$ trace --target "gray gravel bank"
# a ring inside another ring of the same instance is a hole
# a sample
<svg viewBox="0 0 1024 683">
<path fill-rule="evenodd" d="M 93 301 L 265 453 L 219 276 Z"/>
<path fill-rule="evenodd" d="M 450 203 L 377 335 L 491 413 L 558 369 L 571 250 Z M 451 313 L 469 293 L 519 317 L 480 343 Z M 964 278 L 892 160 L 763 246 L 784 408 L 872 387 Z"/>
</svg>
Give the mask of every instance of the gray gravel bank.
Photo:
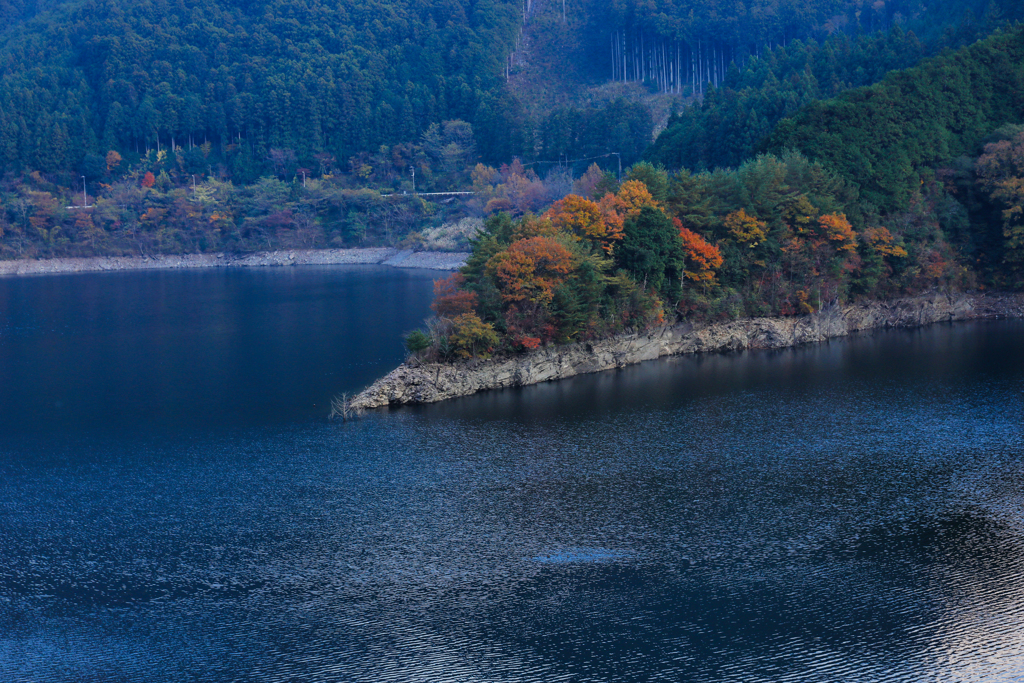
<svg viewBox="0 0 1024 683">
<path fill-rule="evenodd" d="M 459 269 L 469 254 L 458 252 L 416 252 L 385 248 L 353 249 L 289 250 L 240 254 L 197 254 L 126 257 L 105 257 L 34 259 L 0 261 L 0 277 L 82 272 L 224 267 L 269 267 L 276 266 L 377 264 L 405 268 L 419 268 L 445 271 Z"/>
</svg>

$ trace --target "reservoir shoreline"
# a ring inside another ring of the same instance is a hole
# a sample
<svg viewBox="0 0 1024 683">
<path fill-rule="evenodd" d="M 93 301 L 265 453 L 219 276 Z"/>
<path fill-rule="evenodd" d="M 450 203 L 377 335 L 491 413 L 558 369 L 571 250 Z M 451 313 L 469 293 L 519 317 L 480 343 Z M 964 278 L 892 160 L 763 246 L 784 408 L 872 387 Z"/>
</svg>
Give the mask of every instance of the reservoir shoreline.
<svg viewBox="0 0 1024 683">
<path fill-rule="evenodd" d="M 745 318 L 715 323 L 680 322 L 584 343 L 549 346 L 518 355 L 443 363 L 409 360 L 349 400 L 349 409 L 361 410 L 406 404 L 430 403 L 474 394 L 480 391 L 523 386 L 618 368 L 667 356 L 752 349 L 777 349 L 820 342 L 868 329 L 917 327 L 941 322 L 1024 317 L 1024 294 L 935 292 L 887 301 L 834 306 L 806 316 Z"/>
<path fill-rule="evenodd" d="M 402 268 L 414 268 L 444 271 L 458 270 L 469 254 L 461 252 L 415 251 L 390 248 L 353 248 L 349 249 L 295 249 L 238 254 L 222 253 L 140 256 L 79 257 L 0 261 L 0 277 L 9 277 L 69 273 L 224 267 L 265 267 L 311 265 L 385 265 Z"/>
</svg>

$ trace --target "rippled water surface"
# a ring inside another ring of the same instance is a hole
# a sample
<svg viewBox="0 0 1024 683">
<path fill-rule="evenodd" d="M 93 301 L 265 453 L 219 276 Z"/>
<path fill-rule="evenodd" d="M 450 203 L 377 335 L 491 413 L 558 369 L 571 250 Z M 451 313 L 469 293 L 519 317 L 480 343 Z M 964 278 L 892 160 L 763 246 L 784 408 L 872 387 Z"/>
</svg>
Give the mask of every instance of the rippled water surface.
<svg viewBox="0 0 1024 683">
<path fill-rule="evenodd" d="M 836 681 L 1024 681 L 1024 325 L 1018 322 L 975 323 L 868 334 L 824 345 L 777 352 L 678 358 L 551 384 L 380 413 L 343 425 L 326 423 L 323 403 L 333 392 L 355 389 L 400 360 L 398 337 L 428 311 L 431 274 L 378 269 L 311 269 L 74 276 L 0 281 L 0 680 L 7 681 Z"/>
</svg>

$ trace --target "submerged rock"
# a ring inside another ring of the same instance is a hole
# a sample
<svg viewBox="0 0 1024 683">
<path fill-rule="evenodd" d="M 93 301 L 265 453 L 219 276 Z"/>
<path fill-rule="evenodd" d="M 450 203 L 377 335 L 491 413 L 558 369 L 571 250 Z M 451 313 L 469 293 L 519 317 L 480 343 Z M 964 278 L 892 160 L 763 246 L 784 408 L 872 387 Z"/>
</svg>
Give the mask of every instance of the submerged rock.
<svg viewBox="0 0 1024 683">
<path fill-rule="evenodd" d="M 933 293 L 910 298 L 830 307 L 820 312 L 800 317 L 748 318 L 725 322 L 696 324 L 684 322 L 584 343 L 550 346 L 513 356 L 442 363 L 405 363 L 357 395 L 350 403 L 353 408 L 364 409 L 411 403 L 429 403 L 472 394 L 483 390 L 522 386 L 616 368 L 666 356 L 703 352 L 780 348 L 822 341 L 866 329 L 893 327 L 912 327 L 941 322 L 993 317 L 1024 317 L 1024 295 L 982 295 Z"/>
</svg>

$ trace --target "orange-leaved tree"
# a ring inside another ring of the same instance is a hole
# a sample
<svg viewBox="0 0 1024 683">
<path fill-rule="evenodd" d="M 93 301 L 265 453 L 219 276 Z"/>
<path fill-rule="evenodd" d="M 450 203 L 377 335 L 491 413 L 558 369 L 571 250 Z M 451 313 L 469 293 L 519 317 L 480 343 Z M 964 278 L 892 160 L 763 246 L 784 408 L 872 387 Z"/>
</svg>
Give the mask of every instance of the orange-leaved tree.
<svg viewBox="0 0 1024 683">
<path fill-rule="evenodd" d="M 624 225 L 626 220 L 637 217 L 644 206 L 651 206 L 662 209 L 643 182 L 631 180 L 622 184 L 616 194 L 606 193 L 598 203 L 575 195 L 570 195 L 555 203 L 546 215 L 557 227 L 570 233 L 588 239 L 601 246 L 606 253 L 611 254 L 616 244 L 624 238 Z"/>
<path fill-rule="evenodd" d="M 559 228 L 552 223 L 545 215 L 540 217 L 535 216 L 531 214 L 527 214 L 515 222 L 512 232 L 512 241 L 540 236 L 547 237 L 551 237 L 558 233 Z"/>
<path fill-rule="evenodd" d="M 463 289 L 465 277 L 459 273 L 454 273 L 446 278 L 435 280 L 433 288 L 434 298 L 431 308 L 438 317 L 452 319 L 464 314 L 474 312 L 477 302 L 476 293 Z"/>
<path fill-rule="evenodd" d="M 106 155 L 105 159 L 106 169 L 108 173 L 112 173 L 120 164 L 122 161 L 122 157 L 117 151 L 111 150 Z"/>
<path fill-rule="evenodd" d="M 596 241 L 603 239 L 607 236 L 607 231 L 599 205 L 595 202 L 576 195 L 571 194 L 557 201 L 544 215 L 556 228 L 579 238 L 584 238 Z"/>
<path fill-rule="evenodd" d="M 513 242 L 506 250 L 495 255 L 488 264 L 487 269 L 495 278 L 503 300 L 508 303 L 531 303 L 546 307 L 553 298 L 555 288 L 565 280 L 573 266 L 573 255 L 553 238 L 537 236 Z"/>
<path fill-rule="evenodd" d="M 647 187 L 643 182 L 636 180 L 630 180 L 623 183 L 615 196 L 617 212 L 621 215 L 624 220 L 638 216 L 643 206 L 653 206 L 660 209 L 661 207 L 651 194 Z"/>
<path fill-rule="evenodd" d="M 845 214 L 839 213 L 823 215 L 819 219 L 820 235 L 832 243 L 837 252 L 856 252 L 856 234 L 853 229 Z"/>
<path fill-rule="evenodd" d="M 685 263 L 682 275 L 687 279 L 708 287 L 713 286 L 715 282 L 715 272 L 723 265 L 723 257 L 718 247 L 709 243 L 698 234 L 684 227 L 679 218 L 674 218 L 673 222 L 678 229 L 682 240 L 685 254 Z"/>
<path fill-rule="evenodd" d="M 585 239 L 601 247 L 605 252 L 610 253 L 615 242 L 623 238 L 623 222 L 620 216 L 609 203 L 615 198 L 610 194 L 600 203 L 575 195 L 569 195 L 554 204 L 544 215 L 555 228 L 580 239 Z"/>
<path fill-rule="evenodd" d="M 866 245 L 880 255 L 901 258 L 906 258 L 909 254 L 903 247 L 896 244 L 893 236 L 887 228 L 883 227 L 876 227 L 872 228 L 867 228 L 862 231 L 861 236 Z"/>
</svg>

